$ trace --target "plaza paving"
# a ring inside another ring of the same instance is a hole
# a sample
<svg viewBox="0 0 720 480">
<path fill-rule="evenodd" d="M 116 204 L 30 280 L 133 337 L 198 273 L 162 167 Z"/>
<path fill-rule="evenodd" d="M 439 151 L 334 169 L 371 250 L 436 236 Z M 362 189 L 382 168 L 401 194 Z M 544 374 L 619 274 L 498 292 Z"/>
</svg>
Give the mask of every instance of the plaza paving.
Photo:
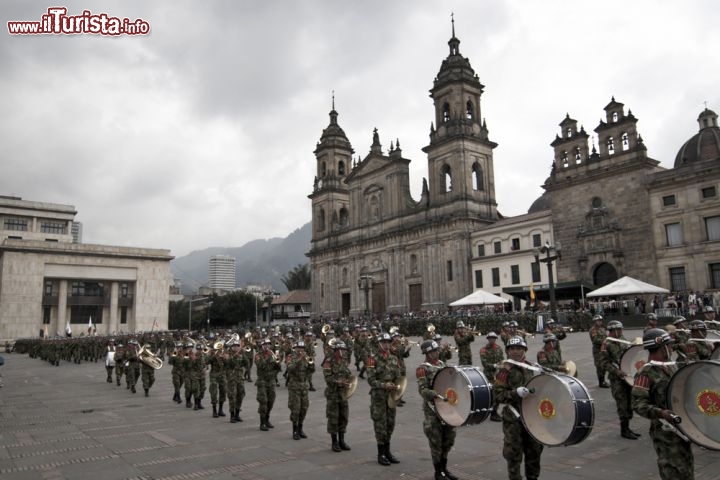
<svg viewBox="0 0 720 480">
<path fill-rule="evenodd" d="M 346 439 L 353 451 L 332 453 L 325 423 L 324 383 L 320 370 L 313 376 L 318 392 L 310 392 L 310 408 L 304 429 L 310 438 L 294 442 L 287 404 L 287 390 L 280 386 L 271 419 L 276 427 L 269 432 L 260 432 L 254 384 L 246 384 L 246 396 L 241 414 L 244 423 L 229 424 L 229 417 L 213 419 L 206 394 L 205 410 L 194 411 L 171 401 L 170 367 L 160 369 L 149 398 L 105 382 L 105 368 L 100 362 L 77 365 L 62 362 L 60 368 L 19 354 L 3 354 L 7 362 L 0 368 L 5 386 L 0 391 L 0 478 L 4 480 L 37 479 L 50 480 L 73 479 L 241 479 L 254 480 L 277 479 L 433 479 L 433 471 L 427 443 L 422 430 L 422 410 L 415 379 L 411 376 L 404 406 L 398 409 L 396 430 L 393 436 L 392 450 L 402 463 L 388 467 L 378 465 L 369 405 L 368 384 L 362 380 L 350 403 L 351 421 Z M 597 389 L 587 333 L 573 333 L 562 344 L 564 357 L 577 363 L 580 374 L 595 402 L 595 426 L 586 441 L 569 447 L 546 448 L 542 457 L 542 478 L 557 480 L 582 479 L 658 479 L 655 455 L 647 435 L 648 421 L 639 417 L 632 419 L 631 428 L 644 434 L 639 441 L 621 439 L 613 400 L 608 389 Z M 458 428 L 456 444 L 449 457 L 449 469 L 463 480 L 498 480 L 507 478 L 505 461 L 502 457 L 502 424 L 487 421 L 482 424 Z M 694 447 L 697 480 L 719 479 L 720 453 Z M 411 374 L 422 359 L 418 348 L 414 346 L 407 367 Z M 533 359 L 542 344 L 540 335 L 530 341 L 529 357 Z M 473 359 L 479 365 L 478 352 L 484 338 L 473 343 Z M 640 332 L 626 331 L 628 339 Z"/>
</svg>

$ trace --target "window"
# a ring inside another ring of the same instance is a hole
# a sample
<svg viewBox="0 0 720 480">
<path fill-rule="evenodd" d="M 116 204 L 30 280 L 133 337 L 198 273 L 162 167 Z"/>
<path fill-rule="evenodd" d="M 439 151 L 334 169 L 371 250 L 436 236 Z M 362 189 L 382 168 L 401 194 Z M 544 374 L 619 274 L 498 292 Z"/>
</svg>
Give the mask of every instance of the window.
<svg viewBox="0 0 720 480">
<path fill-rule="evenodd" d="M 715 241 L 720 240 L 720 216 L 711 217 L 705 218 L 705 223 L 708 241 Z"/>
<path fill-rule="evenodd" d="M 324 298 L 324 283 L 321 283 L 320 286 L 321 287 L 320 290 L 320 294 L 321 298 Z"/>
<path fill-rule="evenodd" d="M 453 281 L 453 273 L 452 266 L 453 268 L 452 261 L 452 260 L 448 260 L 447 263 L 447 281 Z"/>
<path fill-rule="evenodd" d="M 612 115 L 612 122 L 617 122 L 619 117 L 618 112 L 613 112 Z"/>
<path fill-rule="evenodd" d="M 338 166 L 338 174 L 342 176 L 345 175 L 345 164 L 343 161 L 339 161 Z"/>
<path fill-rule="evenodd" d="M 339 212 L 339 222 L 340 226 L 347 226 L 348 222 L 348 210 L 344 207 L 342 207 Z"/>
<path fill-rule="evenodd" d="M 53 288 L 53 282 L 50 280 L 46 280 L 48 281 L 45 281 L 44 295 L 47 296 L 52 296 Z"/>
<path fill-rule="evenodd" d="M 611 155 L 615 153 L 614 140 L 612 136 L 607 138 L 607 144 L 608 154 L 610 154 Z"/>
<path fill-rule="evenodd" d="M 472 102 L 468 100 L 466 104 L 466 118 L 470 120 L 474 119 L 474 109 L 473 104 Z"/>
<path fill-rule="evenodd" d="M 323 161 L 321 164 L 321 177 L 325 177 L 327 173 L 327 167 L 326 162 Z"/>
<path fill-rule="evenodd" d="M 516 285 L 520 283 L 520 275 L 519 266 L 517 265 L 511 265 L 511 281 L 513 285 Z"/>
<path fill-rule="evenodd" d="M 318 212 L 318 218 L 317 216 L 318 225 L 317 230 L 320 231 L 324 231 L 325 229 L 325 212 L 323 208 L 320 208 Z"/>
<path fill-rule="evenodd" d="M 567 138 L 571 138 L 573 133 L 572 129 L 569 126 L 566 131 Z"/>
<path fill-rule="evenodd" d="M 701 189 L 702 198 L 704 199 L 708 198 L 712 198 L 716 196 L 716 190 L 715 186 L 710 186 L 712 187 L 706 187 Z"/>
<path fill-rule="evenodd" d="M 720 263 L 709 264 L 710 278 L 711 283 L 710 288 L 715 289 L 720 288 Z"/>
<path fill-rule="evenodd" d="M 21 231 L 27 231 L 27 227 L 28 223 L 27 219 L 19 218 L 15 217 L 5 218 L 4 225 L 4 230 Z"/>
<path fill-rule="evenodd" d="M 501 243 L 500 241 L 496 241 L 495 243 L 494 241 L 494 253 L 497 254 L 498 254 L 502 253 L 501 247 Z"/>
<path fill-rule="evenodd" d="M 347 286 L 348 282 L 348 271 L 347 267 L 343 267 L 341 275 L 341 285 L 343 286 Z"/>
<path fill-rule="evenodd" d="M 104 284 L 101 282 L 91 282 L 73 281 L 71 287 L 71 296 L 76 297 L 104 297 Z"/>
<path fill-rule="evenodd" d="M 120 323 L 123 324 L 127 324 L 127 307 L 121 307 L 120 312 Z"/>
<path fill-rule="evenodd" d="M 495 288 L 496 287 L 500 286 L 500 274 L 499 269 L 500 268 L 496 267 L 492 269 L 492 284 Z"/>
<path fill-rule="evenodd" d="M 520 250 L 520 239 L 518 238 L 514 238 L 512 239 L 511 240 L 511 251 L 515 251 Z"/>
<path fill-rule="evenodd" d="M 444 123 L 450 120 L 450 108 L 448 103 L 446 102 L 443 106 L 443 113 L 442 111 L 443 116 L 442 119 L 443 123 Z"/>
<path fill-rule="evenodd" d="M 623 151 L 629 150 L 629 138 L 627 133 L 622 133 L 621 138 L 621 146 Z"/>
<path fill-rule="evenodd" d="M 667 224 L 665 225 L 667 241 L 667 246 L 671 247 L 681 245 L 683 240 L 682 237 L 682 232 L 680 223 L 673 223 L 671 224 Z"/>
<path fill-rule="evenodd" d="M 446 193 L 452 191 L 452 180 L 451 169 L 449 165 L 444 165 L 441 170 L 441 192 Z"/>
<path fill-rule="evenodd" d="M 50 306 L 46 306 L 43 310 L 43 324 L 47 325 L 50 324 L 51 320 L 51 312 L 52 308 Z"/>
<path fill-rule="evenodd" d="M 531 270 L 532 282 L 541 282 L 540 263 L 541 262 L 533 262 L 529 265 L 531 265 Z"/>
<path fill-rule="evenodd" d="M 582 162 L 581 152 L 579 147 L 575 147 L 574 151 L 575 161 L 576 164 L 581 164 Z"/>
<path fill-rule="evenodd" d="M 533 248 L 536 248 L 541 246 L 541 235 L 539 234 L 533 234 L 532 237 Z"/>
<path fill-rule="evenodd" d="M 413 274 L 417 274 L 418 266 L 417 255 L 415 254 L 411 254 L 410 257 L 410 273 Z"/>
<path fill-rule="evenodd" d="M 671 291 L 686 291 L 685 271 L 684 267 L 673 267 L 669 269 Z"/>
<path fill-rule="evenodd" d="M 478 257 L 484 257 L 485 255 L 485 246 L 484 244 L 480 244 L 476 247 L 478 247 Z"/>
<path fill-rule="evenodd" d="M 129 295 L 129 285 L 126 283 L 121 283 L 120 286 L 120 297 L 123 298 L 127 298 Z"/>
<path fill-rule="evenodd" d="M 480 166 L 477 162 L 473 164 L 472 173 L 473 189 L 479 191 L 484 190 L 483 181 L 483 174 Z"/>
<path fill-rule="evenodd" d="M 663 204 L 663 206 L 671 206 L 676 205 L 676 199 L 675 195 L 667 195 L 669 196 L 665 196 L 662 198 Z"/>
<path fill-rule="evenodd" d="M 563 167 L 568 167 L 569 165 L 568 159 L 568 155 L 566 151 L 563 151 L 561 154 L 561 160 Z"/>
<path fill-rule="evenodd" d="M 475 273 L 475 288 L 483 288 L 483 279 L 482 270 L 476 270 Z"/>
</svg>

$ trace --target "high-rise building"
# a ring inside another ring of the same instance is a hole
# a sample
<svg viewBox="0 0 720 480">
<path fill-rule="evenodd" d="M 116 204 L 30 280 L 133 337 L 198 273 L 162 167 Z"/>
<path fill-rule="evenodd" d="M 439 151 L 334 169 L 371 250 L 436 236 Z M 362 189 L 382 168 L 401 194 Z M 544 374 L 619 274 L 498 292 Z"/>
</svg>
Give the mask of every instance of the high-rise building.
<svg viewBox="0 0 720 480">
<path fill-rule="evenodd" d="M 236 288 L 236 260 L 234 257 L 225 255 L 216 255 L 211 257 L 209 264 L 209 287 L 212 289 L 225 289 L 232 290 Z"/>
</svg>

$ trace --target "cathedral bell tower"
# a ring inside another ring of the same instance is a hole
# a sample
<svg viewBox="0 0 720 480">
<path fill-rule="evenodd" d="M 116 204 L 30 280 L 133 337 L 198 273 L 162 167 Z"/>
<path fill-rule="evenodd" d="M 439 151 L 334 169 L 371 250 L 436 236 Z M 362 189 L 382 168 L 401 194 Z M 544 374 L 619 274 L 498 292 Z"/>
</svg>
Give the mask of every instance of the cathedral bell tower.
<svg viewBox="0 0 720 480">
<path fill-rule="evenodd" d="M 422 150 L 428 154 L 429 200 L 430 207 L 446 207 L 459 214 L 458 208 L 465 210 L 463 214 L 493 220 L 497 219 L 494 179 L 493 149 L 498 145 L 488 139 L 488 129 L 481 115 L 481 97 L 484 87 L 468 61 L 459 51 L 460 41 L 455 35 L 453 19 L 452 28 L 452 37 L 449 41 L 449 55 L 442 63 L 430 92 L 435 108 L 435 121 L 431 124 L 430 144 Z"/>
<path fill-rule="evenodd" d="M 316 159 L 316 173 L 314 181 L 313 192 L 308 196 L 312 201 L 312 241 L 324 238 L 348 225 L 349 213 L 349 193 L 344 182 L 351 168 L 352 155 L 354 151 L 344 131 L 338 124 L 337 120 L 338 114 L 334 107 L 334 96 L 333 107 L 330 113 L 330 124 L 324 129 L 314 152 Z"/>
</svg>

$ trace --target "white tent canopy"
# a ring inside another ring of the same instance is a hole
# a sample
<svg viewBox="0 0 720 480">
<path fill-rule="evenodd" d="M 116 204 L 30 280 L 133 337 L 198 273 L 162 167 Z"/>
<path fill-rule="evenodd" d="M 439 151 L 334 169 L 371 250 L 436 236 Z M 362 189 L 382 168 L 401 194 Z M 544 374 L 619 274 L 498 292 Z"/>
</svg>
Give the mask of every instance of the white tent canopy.
<svg viewBox="0 0 720 480">
<path fill-rule="evenodd" d="M 483 290 L 476 290 L 470 294 L 449 304 L 451 307 L 481 305 L 492 305 L 503 304 L 510 301 L 510 300 L 504 298 Z"/>
<path fill-rule="evenodd" d="M 620 296 L 624 295 L 645 294 L 666 294 L 670 292 L 667 289 L 649 284 L 628 276 L 625 276 L 586 295 L 588 297 Z"/>
</svg>

